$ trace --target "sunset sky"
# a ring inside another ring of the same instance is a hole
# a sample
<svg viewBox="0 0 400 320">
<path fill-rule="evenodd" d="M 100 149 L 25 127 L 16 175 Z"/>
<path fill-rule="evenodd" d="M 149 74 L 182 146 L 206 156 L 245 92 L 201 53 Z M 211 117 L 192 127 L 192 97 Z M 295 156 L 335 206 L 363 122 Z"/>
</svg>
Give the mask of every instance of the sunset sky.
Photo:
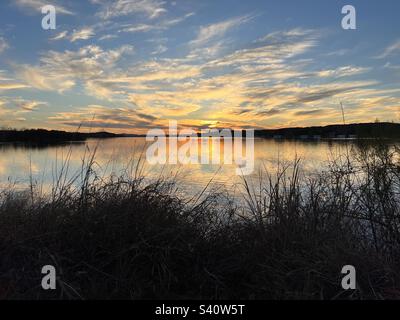
<svg viewBox="0 0 400 320">
<path fill-rule="evenodd" d="M 249 0 L 245 1 L 227 0 L 78 0 L 2 0 L 0 4 L 0 127 L 75 129 L 80 126 L 85 130 L 143 133 L 151 128 L 164 126 L 169 119 L 177 120 L 180 125 L 192 127 L 251 128 L 323 125 L 341 122 L 340 100 L 344 103 L 347 122 L 400 121 L 400 4 L 398 0 L 369 1 L 363 0 L 340 1 L 302 0 Z M 357 9 L 357 30 L 342 30 L 341 25 L 341 7 L 350 3 Z M 42 30 L 41 6 L 52 3 L 57 9 L 57 30 Z"/>
</svg>

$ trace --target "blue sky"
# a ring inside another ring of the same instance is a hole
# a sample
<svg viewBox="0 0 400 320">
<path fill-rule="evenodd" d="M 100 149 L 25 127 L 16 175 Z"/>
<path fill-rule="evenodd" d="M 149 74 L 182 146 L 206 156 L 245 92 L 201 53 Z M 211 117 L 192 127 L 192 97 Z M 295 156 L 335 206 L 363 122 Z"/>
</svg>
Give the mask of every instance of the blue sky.
<svg viewBox="0 0 400 320">
<path fill-rule="evenodd" d="M 208 1 L 180 0 L 82 0 L 78 1 L 22 0 L 3 0 L 0 5 L 0 127 L 39 127 L 71 130 L 78 127 L 119 132 L 144 132 L 150 128 L 166 126 L 168 119 L 178 120 L 180 125 L 188 127 L 274 127 L 322 125 L 341 122 L 340 101 L 345 104 L 347 122 L 394 121 L 400 121 L 400 18 L 400 2 L 394 0 L 376 1 L 335 1 L 305 0 L 255 1 L 218 0 Z M 341 8 L 347 4 L 354 5 L 357 13 L 357 30 L 343 30 L 341 26 Z M 57 10 L 57 30 L 43 30 L 41 7 L 47 4 L 53 4 Z"/>
</svg>

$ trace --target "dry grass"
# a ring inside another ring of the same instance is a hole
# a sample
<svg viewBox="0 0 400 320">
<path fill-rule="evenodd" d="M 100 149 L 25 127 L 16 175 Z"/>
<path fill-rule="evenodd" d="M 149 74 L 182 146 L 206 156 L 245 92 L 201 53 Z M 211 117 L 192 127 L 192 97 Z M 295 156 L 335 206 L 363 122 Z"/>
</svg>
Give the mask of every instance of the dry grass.
<svg viewBox="0 0 400 320">
<path fill-rule="evenodd" d="M 246 206 L 240 209 L 222 194 L 211 194 L 195 201 L 188 201 L 177 196 L 175 182 L 160 180 L 150 184 L 144 184 L 140 161 L 131 167 L 124 176 L 102 179 L 94 173 L 95 153 L 86 155 L 80 175 L 67 181 L 68 159 L 63 164 L 50 195 L 44 197 L 34 186 L 24 193 L 2 189 L 0 196 L 0 298 L 5 299 L 224 299 L 387 299 L 400 298 L 400 179 L 399 150 L 378 143 L 373 146 L 362 146 L 331 163 L 330 169 L 317 175 L 306 175 L 302 171 L 298 160 L 290 166 L 282 166 L 274 176 L 266 173 L 260 184 L 260 191 L 254 192 L 249 182 L 244 180 Z M 57 292 L 47 292 L 41 289 L 41 267 L 47 264 L 55 265 L 58 271 Z M 356 266 L 358 289 L 349 293 L 341 288 L 341 267 L 348 264 Z"/>
</svg>

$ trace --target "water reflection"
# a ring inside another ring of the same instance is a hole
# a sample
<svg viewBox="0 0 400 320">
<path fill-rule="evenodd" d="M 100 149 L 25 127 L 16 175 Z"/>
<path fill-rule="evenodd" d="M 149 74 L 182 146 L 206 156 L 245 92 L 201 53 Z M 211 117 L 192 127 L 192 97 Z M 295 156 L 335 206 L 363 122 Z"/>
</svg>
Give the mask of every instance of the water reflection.
<svg viewBox="0 0 400 320">
<path fill-rule="evenodd" d="M 3 185 L 9 180 L 21 185 L 28 184 L 31 176 L 36 183 L 43 185 L 44 189 L 50 188 L 64 164 L 68 161 L 68 175 L 72 177 L 81 171 L 83 159 L 96 150 L 95 170 L 100 176 L 119 175 L 127 170 L 133 162 L 141 157 L 145 158 L 146 149 L 150 143 L 143 138 L 114 138 L 116 139 L 89 140 L 84 143 L 72 143 L 60 145 L 42 146 L 32 146 L 9 144 L 0 144 L 0 181 Z M 347 145 L 343 143 L 319 141 L 310 142 L 261 139 L 254 139 L 255 170 L 247 179 L 257 181 L 260 168 L 267 170 L 272 173 L 277 169 L 278 163 L 283 164 L 292 162 L 297 158 L 301 159 L 302 168 L 306 171 L 322 170 L 327 164 L 328 160 L 334 158 L 343 153 Z M 143 166 L 147 179 L 155 179 L 161 176 L 169 177 L 177 175 L 180 181 L 180 186 L 183 191 L 189 193 L 195 193 L 206 185 L 212 179 L 214 184 L 222 186 L 234 193 L 242 182 L 242 178 L 236 175 L 236 163 L 219 165 L 207 164 L 169 165 L 151 165 L 147 163 Z M 220 153 L 225 149 L 221 145 Z"/>
</svg>

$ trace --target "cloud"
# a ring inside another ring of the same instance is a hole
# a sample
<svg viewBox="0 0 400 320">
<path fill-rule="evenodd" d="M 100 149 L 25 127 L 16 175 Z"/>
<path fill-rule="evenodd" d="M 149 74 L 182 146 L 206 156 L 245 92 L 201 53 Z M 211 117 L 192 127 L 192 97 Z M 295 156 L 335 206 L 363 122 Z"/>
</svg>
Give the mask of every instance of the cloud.
<svg viewBox="0 0 400 320">
<path fill-rule="evenodd" d="M 203 47 L 197 47 L 192 49 L 189 55 L 189 57 L 193 58 L 194 59 L 198 58 L 207 59 L 214 58 L 221 54 L 226 48 L 228 41 L 224 39 L 225 40 L 216 41 L 213 43 Z"/>
<path fill-rule="evenodd" d="M 90 27 L 88 27 L 78 30 L 74 30 L 74 31 L 69 38 L 70 42 L 74 42 L 78 40 L 85 40 L 89 39 L 95 35 L 94 30 L 94 29 Z"/>
<path fill-rule="evenodd" d="M 97 101 L 102 100 L 113 107 L 91 105 L 68 112 L 60 112 L 48 119 L 57 126 L 78 127 L 79 125 L 123 131 L 145 130 L 150 127 L 161 126 L 169 119 L 178 119 L 186 125 L 199 126 L 204 123 L 217 126 L 242 127 L 268 127 L 330 122 L 340 120 L 341 114 L 337 104 L 341 100 L 346 101 L 348 118 L 365 117 L 359 110 L 369 108 L 373 109 L 375 104 L 382 104 L 382 108 L 394 108 L 400 99 L 388 99 L 396 93 L 375 89 L 380 83 L 367 79 L 369 68 L 349 64 L 336 67 L 321 68 L 312 57 L 313 50 L 319 45 L 321 34 L 315 30 L 298 28 L 271 32 L 237 49 L 232 46 L 227 47 L 226 37 L 231 30 L 250 20 L 250 16 L 242 16 L 200 28 L 188 48 L 188 53 L 180 58 L 168 58 L 150 56 L 165 52 L 168 38 L 154 38 L 144 41 L 151 42 L 152 49 L 133 63 L 123 57 L 134 52 L 133 46 L 123 46 L 109 51 L 93 44 L 74 50 L 44 52 L 35 65 L 21 64 L 14 67 L 17 77 L 24 85 L 43 90 L 62 92 L 76 88 Z M 168 26 L 166 20 L 156 22 L 122 26 L 118 23 L 106 22 L 107 28 L 100 31 L 111 36 L 111 30 L 136 27 L 136 32 Z M 71 34 L 65 33 L 61 38 L 70 38 Z M 106 1 L 99 1 L 103 7 Z M 13 80 L 4 80 L 6 84 Z"/>
<path fill-rule="evenodd" d="M 380 59 L 387 58 L 387 57 L 399 52 L 400 52 L 400 40 L 398 40 L 396 41 L 385 49 L 380 55 L 376 56 L 377 59 Z"/>
<path fill-rule="evenodd" d="M 58 2 L 53 0 L 52 1 L 44 0 L 14 0 L 13 2 L 20 8 L 26 12 L 29 13 L 33 10 L 41 12 L 42 7 L 50 4 L 55 6 L 56 10 L 57 13 L 69 15 L 75 14 L 74 13 L 66 8 Z"/>
<path fill-rule="evenodd" d="M 192 40 L 190 44 L 195 47 L 203 46 L 213 40 L 218 39 L 225 35 L 230 30 L 243 24 L 248 22 L 254 18 L 250 14 L 230 19 L 220 22 L 201 27 L 197 35 L 196 39 Z"/>
<path fill-rule="evenodd" d="M 67 31 L 63 31 L 58 34 L 54 37 L 49 40 L 55 41 L 60 40 L 67 39 L 71 42 L 74 42 L 80 40 L 87 40 L 95 36 L 94 28 L 92 27 L 83 27 L 85 28 L 75 30 L 69 35 L 68 36 L 69 32 Z"/>
<path fill-rule="evenodd" d="M 176 18 L 172 19 L 167 19 L 157 23 L 147 24 L 136 24 L 132 25 L 128 24 L 121 26 L 118 23 L 112 26 L 111 29 L 119 28 L 118 32 L 132 33 L 139 32 L 147 32 L 153 30 L 165 30 L 181 22 L 194 15 L 194 13 L 188 13 L 181 17 Z M 107 29 L 104 24 L 100 23 L 90 27 L 85 27 L 76 31 L 75 29 L 69 36 L 68 31 L 61 32 L 54 37 L 49 40 L 53 41 L 67 39 L 72 42 L 80 40 L 87 40 L 95 36 L 95 29 L 99 31 L 103 31 Z M 99 38 L 99 41 L 109 40 L 111 39 L 118 38 L 118 35 L 112 34 L 105 34 Z M 160 53 L 165 52 L 165 46 L 159 46 L 156 51 Z"/>
<path fill-rule="evenodd" d="M 99 39 L 99 41 L 103 41 L 112 39 L 117 38 L 119 37 L 116 35 L 111 34 L 107 34 L 102 36 Z"/>
<path fill-rule="evenodd" d="M 148 18 L 153 19 L 158 17 L 167 11 L 164 7 L 165 3 L 164 1 L 156 0 L 91 0 L 92 3 L 101 5 L 101 10 L 96 14 L 103 19 L 107 19 L 134 14 L 145 14 Z"/>
<path fill-rule="evenodd" d="M 126 25 L 121 28 L 118 32 L 136 33 L 137 32 L 147 32 L 157 30 L 166 30 L 184 21 L 190 17 L 194 15 L 193 11 L 190 13 L 184 15 L 184 16 L 172 19 L 168 19 L 161 21 L 157 23 L 147 24 L 141 23 L 143 24 L 136 24 Z"/>
<path fill-rule="evenodd" d="M 130 107 L 112 108 L 100 105 L 90 105 L 83 108 L 79 108 L 77 112 L 69 112 L 57 113 L 55 116 L 49 117 L 50 120 L 71 127 L 82 127 L 104 129 L 134 129 L 138 130 L 143 129 L 148 129 L 158 125 L 160 125 L 157 118 L 143 113 L 139 110 Z"/>
<path fill-rule="evenodd" d="M 162 21 L 160 25 L 165 28 L 171 27 L 179 24 L 189 18 L 195 15 L 195 13 L 194 12 L 190 12 L 180 17 L 175 18 L 168 20 L 166 20 Z"/>
<path fill-rule="evenodd" d="M 31 100 L 26 100 L 22 98 L 8 97 L 0 97 L 0 121 L 10 123 L 17 121 L 25 121 L 26 119 L 22 117 L 18 117 L 21 115 L 25 115 L 37 110 L 39 106 L 44 105 L 48 103 L 39 101 Z"/>
<path fill-rule="evenodd" d="M 62 32 L 61 32 L 54 37 L 49 40 L 57 41 L 55 40 L 61 40 L 67 38 L 68 32 L 69 31 L 64 31 Z"/>
<path fill-rule="evenodd" d="M 39 65 L 20 65 L 16 66 L 16 73 L 18 78 L 33 87 L 42 90 L 63 92 L 74 87 L 79 80 L 86 82 L 95 80 L 110 72 L 124 54 L 132 54 L 134 50 L 132 46 L 125 46 L 112 50 L 106 51 L 97 46 L 91 45 L 80 48 L 76 51 L 71 51 L 67 50 L 63 52 L 50 51 L 42 55 Z"/>
<path fill-rule="evenodd" d="M 167 51 L 169 49 L 164 45 L 161 44 L 157 46 L 156 50 L 155 50 L 150 54 L 155 55 L 161 54 Z"/>
<path fill-rule="evenodd" d="M 295 112 L 294 116 L 305 116 L 319 114 L 326 112 L 326 109 L 318 109 L 314 110 L 303 110 Z"/>
<path fill-rule="evenodd" d="M 206 61 L 192 57 L 180 59 L 159 59 L 138 64 L 124 72 L 114 73 L 90 82 L 91 93 L 95 96 L 107 96 L 110 100 L 114 96 L 123 97 L 127 96 L 129 100 L 150 115 L 156 115 L 163 118 L 178 117 L 199 118 L 234 124 L 260 126 L 273 117 L 282 121 L 293 115 L 293 110 L 297 112 L 320 109 L 318 105 L 326 103 L 334 97 L 343 97 L 348 93 L 361 91 L 376 83 L 366 81 L 362 82 L 344 81 L 344 77 L 351 77 L 365 72 L 369 69 L 350 65 L 326 70 L 308 71 L 310 61 L 302 59 L 294 60 L 297 56 L 305 53 L 317 45 L 318 34 L 310 30 L 294 29 L 296 30 L 269 34 L 247 48 L 235 51 L 219 58 Z M 307 79 L 307 83 L 315 84 L 300 86 L 299 79 Z"/>
<path fill-rule="evenodd" d="M 16 71 L 17 77 L 24 81 L 27 85 L 40 90 L 49 91 L 54 91 L 63 92 L 70 89 L 75 85 L 75 81 L 71 79 L 67 76 L 61 74 L 49 73 L 45 70 L 40 67 L 31 66 L 27 65 L 19 65 Z"/>
<path fill-rule="evenodd" d="M 293 99 L 291 99 L 291 103 L 296 104 L 301 104 L 310 103 L 323 100 L 322 101 L 335 96 L 347 93 L 353 92 L 373 86 L 378 84 L 376 81 L 351 81 L 347 82 L 342 82 L 322 84 L 316 84 L 311 87 L 297 88 L 295 91 L 295 95 Z"/>
<path fill-rule="evenodd" d="M 0 82 L 0 91 L 5 90 L 11 90 L 27 88 L 29 87 L 28 85 L 17 83 L 6 83 Z"/>
<path fill-rule="evenodd" d="M 257 115 L 266 116 L 270 117 L 273 116 L 280 114 L 284 111 L 282 110 L 280 110 L 276 108 L 272 108 L 272 109 L 265 110 L 257 112 Z"/>
<path fill-rule="evenodd" d="M 154 99 L 160 99 L 167 105 L 170 100 L 163 92 L 174 83 L 199 76 L 200 72 L 199 68 L 190 65 L 180 64 L 168 61 L 159 62 L 153 61 L 136 66 L 126 72 L 112 73 L 88 82 L 86 85 L 91 95 L 111 99 L 112 96 L 124 94 L 128 96 L 134 92 L 138 92 L 134 96 L 140 96 L 143 101 L 151 100 L 151 94 L 154 94 Z M 154 89 L 159 89 L 158 94 L 148 92 Z"/>
<path fill-rule="evenodd" d="M 384 66 L 385 69 L 389 69 L 393 70 L 398 71 L 400 70 L 400 65 L 394 65 L 389 62 L 387 62 Z"/>
<path fill-rule="evenodd" d="M 2 37 L 0 37 L 0 54 L 4 51 L 9 48 L 9 46 L 6 40 Z"/>
<path fill-rule="evenodd" d="M 334 69 L 324 70 L 317 73 L 318 76 L 323 77 L 344 77 L 356 75 L 364 73 L 370 70 L 370 68 L 360 67 L 348 66 L 344 66 L 336 69 Z"/>
<path fill-rule="evenodd" d="M 120 32 L 126 32 L 130 33 L 141 32 L 148 32 L 148 31 L 157 29 L 157 26 L 148 24 L 138 24 L 134 25 L 126 26 L 119 31 Z"/>
<path fill-rule="evenodd" d="M 63 31 L 58 34 L 54 37 L 49 40 L 55 41 L 60 40 L 67 39 L 72 42 L 74 42 L 80 40 L 87 40 L 95 36 L 94 28 L 90 27 L 86 27 L 77 30 L 73 30 L 73 31 L 70 36 L 69 34 L 68 36 L 68 31 Z"/>
<path fill-rule="evenodd" d="M 340 50 L 336 50 L 325 54 L 325 56 L 344 56 L 348 54 L 352 50 L 348 49 L 338 49 Z"/>
<path fill-rule="evenodd" d="M 37 111 L 39 107 L 43 105 L 47 105 L 47 103 L 46 102 L 31 100 L 27 100 L 20 98 L 18 98 L 13 101 L 13 102 L 17 108 L 18 107 L 22 113 L 28 112 Z"/>
<path fill-rule="evenodd" d="M 318 37 L 319 33 L 312 29 L 296 28 L 293 29 L 276 31 L 268 34 L 255 41 L 255 43 L 272 43 L 270 44 L 286 43 L 295 41 L 295 40 L 303 37 L 314 38 L 314 39 Z"/>
</svg>

